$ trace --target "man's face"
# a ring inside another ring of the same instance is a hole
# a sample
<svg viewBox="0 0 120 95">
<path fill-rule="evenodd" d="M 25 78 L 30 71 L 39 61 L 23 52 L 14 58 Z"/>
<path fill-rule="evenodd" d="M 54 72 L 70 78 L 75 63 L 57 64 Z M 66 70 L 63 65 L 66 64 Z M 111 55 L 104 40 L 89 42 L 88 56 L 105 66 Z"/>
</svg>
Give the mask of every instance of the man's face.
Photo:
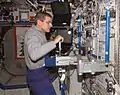
<svg viewBox="0 0 120 95">
<path fill-rule="evenodd" d="M 44 21 L 41 21 L 41 26 L 40 26 L 42 30 L 46 32 L 50 32 L 50 30 L 52 26 L 52 18 L 51 18 L 47 16 L 46 16 Z"/>
</svg>

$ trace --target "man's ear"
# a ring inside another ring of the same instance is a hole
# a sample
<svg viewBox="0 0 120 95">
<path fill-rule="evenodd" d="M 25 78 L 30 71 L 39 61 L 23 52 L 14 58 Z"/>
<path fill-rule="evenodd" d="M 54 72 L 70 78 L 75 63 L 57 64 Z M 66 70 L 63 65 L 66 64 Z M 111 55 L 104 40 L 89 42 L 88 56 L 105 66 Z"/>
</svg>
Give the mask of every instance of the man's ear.
<svg viewBox="0 0 120 95">
<path fill-rule="evenodd" d="M 42 23 L 42 21 L 41 20 L 36 21 L 39 22 L 37 23 L 41 25 Z"/>
</svg>

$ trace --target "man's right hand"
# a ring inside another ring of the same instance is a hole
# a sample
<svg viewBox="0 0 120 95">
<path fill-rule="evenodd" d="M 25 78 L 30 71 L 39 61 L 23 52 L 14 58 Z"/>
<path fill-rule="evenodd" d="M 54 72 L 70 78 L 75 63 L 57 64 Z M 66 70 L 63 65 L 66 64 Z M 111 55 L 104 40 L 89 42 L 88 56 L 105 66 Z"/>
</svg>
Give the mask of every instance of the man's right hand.
<svg viewBox="0 0 120 95">
<path fill-rule="evenodd" d="M 59 35 L 55 37 L 54 41 L 57 45 L 58 42 L 63 42 L 64 40 L 65 39 L 61 36 Z"/>
</svg>

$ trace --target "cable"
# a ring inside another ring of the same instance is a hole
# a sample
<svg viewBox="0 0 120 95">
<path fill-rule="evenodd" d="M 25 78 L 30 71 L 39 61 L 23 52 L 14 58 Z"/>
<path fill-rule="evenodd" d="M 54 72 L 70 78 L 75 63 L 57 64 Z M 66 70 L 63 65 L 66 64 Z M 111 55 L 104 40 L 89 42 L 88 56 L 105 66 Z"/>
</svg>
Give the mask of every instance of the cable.
<svg viewBox="0 0 120 95">
<path fill-rule="evenodd" d="M 72 76 L 75 71 L 75 69 L 73 69 L 72 73 L 67 76 L 68 77 Z"/>
</svg>

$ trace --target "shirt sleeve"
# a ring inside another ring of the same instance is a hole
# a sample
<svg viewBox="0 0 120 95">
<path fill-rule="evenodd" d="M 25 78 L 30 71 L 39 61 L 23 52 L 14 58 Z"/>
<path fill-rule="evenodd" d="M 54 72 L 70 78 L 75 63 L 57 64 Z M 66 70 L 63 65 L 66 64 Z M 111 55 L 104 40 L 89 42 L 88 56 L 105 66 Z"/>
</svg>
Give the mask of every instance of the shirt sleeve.
<svg viewBox="0 0 120 95">
<path fill-rule="evenodd" d="M 56 45 L 54 41 L 51 41 L 46 43 L 42 45 L 41 42 L 40 42 L 38 37 L 37 36 L 33 36 L 29 38 L 27 42 L 28 52 L 29 55 L 32 61 L 36 61 L 41 58 L 45 55 L 56 47 Z"/>
</svg>

